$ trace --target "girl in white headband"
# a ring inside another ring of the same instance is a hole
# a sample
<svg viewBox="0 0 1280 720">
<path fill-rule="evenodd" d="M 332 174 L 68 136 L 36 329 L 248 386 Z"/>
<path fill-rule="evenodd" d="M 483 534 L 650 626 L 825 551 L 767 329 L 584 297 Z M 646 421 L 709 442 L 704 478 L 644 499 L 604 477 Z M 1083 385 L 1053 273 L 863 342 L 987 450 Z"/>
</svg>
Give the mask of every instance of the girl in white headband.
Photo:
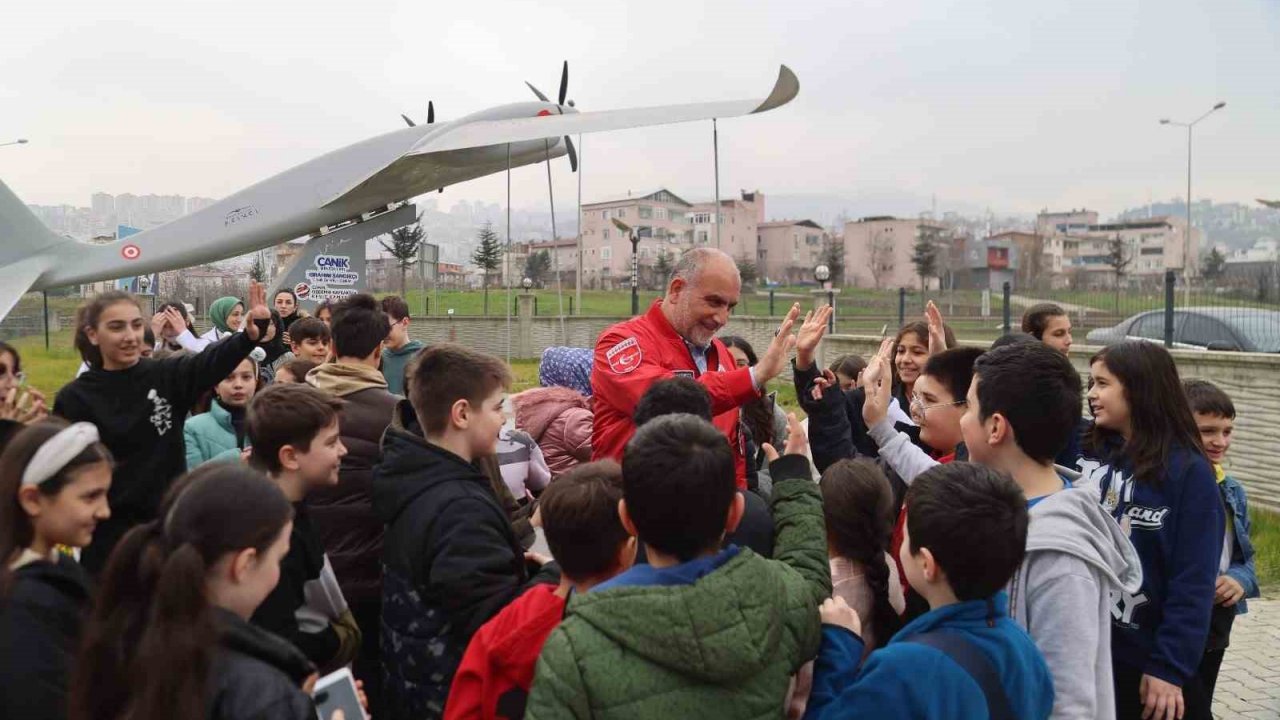
<svg viewBox="0 0 1280 720">
<path fill-rule="evenodd" d="M 0 718 L 66 718 L 66 697 L 71 663 L 81 635 L 81 623 L 91 602 L 88 578 L 75 560 L 57 548 L 81 549 L 91 543 L 96 525 L 110 516 L 107 497 L 112 475 L 111 455 L 99 441 L 96 427 L 86 422 L 69 425 L 64 419 L 52 418 L 30 425 L 14 436 L 0 455 Z"/>
</svg>

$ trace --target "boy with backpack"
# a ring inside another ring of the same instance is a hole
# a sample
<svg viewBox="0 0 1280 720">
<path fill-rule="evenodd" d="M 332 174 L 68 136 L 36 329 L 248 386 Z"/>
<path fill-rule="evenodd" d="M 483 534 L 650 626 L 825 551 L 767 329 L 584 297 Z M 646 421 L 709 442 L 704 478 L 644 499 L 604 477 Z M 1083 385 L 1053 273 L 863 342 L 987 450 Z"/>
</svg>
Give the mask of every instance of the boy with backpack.
<svg viewBox="0 0 1280 720">
<path fill-rule="evenodd" d="M 1025 498 L 1011 480 L 988 468 L 964 462 L 937 466 L 916 477 L 907 494 L 909 512 L 900 558 L 913 588 L 927 599 L 931 610 L 910 623 L 862 663 L 861 618 L 841 599 L 829 599 L 822 605 L 822 641 L 814 672 L 813 687 L 805 717 L 820 720 L 880 717 L 916 718 L 938 720 L 981 718 L 1035 720 L 1049 717 L 1054 697 L 1052 678 L 1032 639 L 1008 617 L 1007 597 L 1001 590 L 1022 560 L 1028 522 Z"/>
</svg>

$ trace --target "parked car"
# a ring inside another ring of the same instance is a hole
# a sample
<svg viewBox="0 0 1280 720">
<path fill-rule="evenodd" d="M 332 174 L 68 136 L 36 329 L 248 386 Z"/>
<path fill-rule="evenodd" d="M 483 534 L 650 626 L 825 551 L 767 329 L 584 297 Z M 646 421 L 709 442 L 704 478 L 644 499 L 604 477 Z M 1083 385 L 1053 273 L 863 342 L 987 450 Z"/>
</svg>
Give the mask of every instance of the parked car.
<svg viewBox="0 0 1280 720">
<path fill-rule="evenodd" d="M 1256 308 L 1236 307 L 1188 307 L 1174 309 L 1174 347 L 1191 349 L 1279 353 L 1280 349 L 1280 312 Z M 1109 328 L 1098 328 L 1087 333 L 1087 341 L 1091 344 L 1105 345 L 1128 339 L 1135 339 L 1164 342 L 1165 310 L 1154 310 L 1137 314 Z"/>
</svg>

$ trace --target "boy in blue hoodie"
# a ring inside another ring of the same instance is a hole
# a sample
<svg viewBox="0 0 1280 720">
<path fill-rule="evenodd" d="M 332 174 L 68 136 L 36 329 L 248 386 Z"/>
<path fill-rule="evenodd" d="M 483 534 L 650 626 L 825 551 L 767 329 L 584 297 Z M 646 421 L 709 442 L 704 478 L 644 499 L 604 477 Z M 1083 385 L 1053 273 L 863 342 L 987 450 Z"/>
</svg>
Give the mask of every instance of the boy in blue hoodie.
<svg viewBox="0 0 1280 720">
<path fill-rule="evenodd" d="M 1049 670 L 1031 638 L 1008 617 L 1007 598 L 1002 589 L 1022 561 L 1028 525 L 1026 502 L 1021 490 L 1009 478 L 982 466 L 962 462 L 937 466 L 917 476 L 907 494 L 908 513 L 900 559 L 911 584 L 929 603 L 930 611 L 912 621 L 858 667 L 863 650 L 860 618 L 841 598 L 829 599 L 821 606 L 822 640 L 814 671 L 813 688 L 805 718 L 824 720 L 871 717 L 926 718 L 933 720 L 1006 717 L 1027 720 L 1049 718 L 1055 695 Z"/>
</svg>

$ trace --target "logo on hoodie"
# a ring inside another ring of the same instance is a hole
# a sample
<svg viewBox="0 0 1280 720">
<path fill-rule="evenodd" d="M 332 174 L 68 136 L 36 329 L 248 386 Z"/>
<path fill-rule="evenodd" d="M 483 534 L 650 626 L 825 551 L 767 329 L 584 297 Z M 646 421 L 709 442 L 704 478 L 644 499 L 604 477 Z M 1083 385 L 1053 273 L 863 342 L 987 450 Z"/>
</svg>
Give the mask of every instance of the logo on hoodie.
<svg viewBox="0 0 1280 720">
<path fill-rule="evenodd" d="M 172 426 L 172 409 L 169 402 L 158 394 L 157 390 L 153 388 L 148 393 L 147 398 L 152 401 L 153 407 L 152 412 L 149 419 L 156 429 L 158 435 L 164 436 Z"/>
<path fill-rule="evenodd" d="M 1129 520 L 1129 527 L 1133 529 L 1157 530 L 1163 527 L 1164 520 L 1170 514 L 1170 508 L 1166 507 L 1153 508 L 1139 505 L 1131 505 L 1124 509 L 1124 517 Z"/>
</svg>

